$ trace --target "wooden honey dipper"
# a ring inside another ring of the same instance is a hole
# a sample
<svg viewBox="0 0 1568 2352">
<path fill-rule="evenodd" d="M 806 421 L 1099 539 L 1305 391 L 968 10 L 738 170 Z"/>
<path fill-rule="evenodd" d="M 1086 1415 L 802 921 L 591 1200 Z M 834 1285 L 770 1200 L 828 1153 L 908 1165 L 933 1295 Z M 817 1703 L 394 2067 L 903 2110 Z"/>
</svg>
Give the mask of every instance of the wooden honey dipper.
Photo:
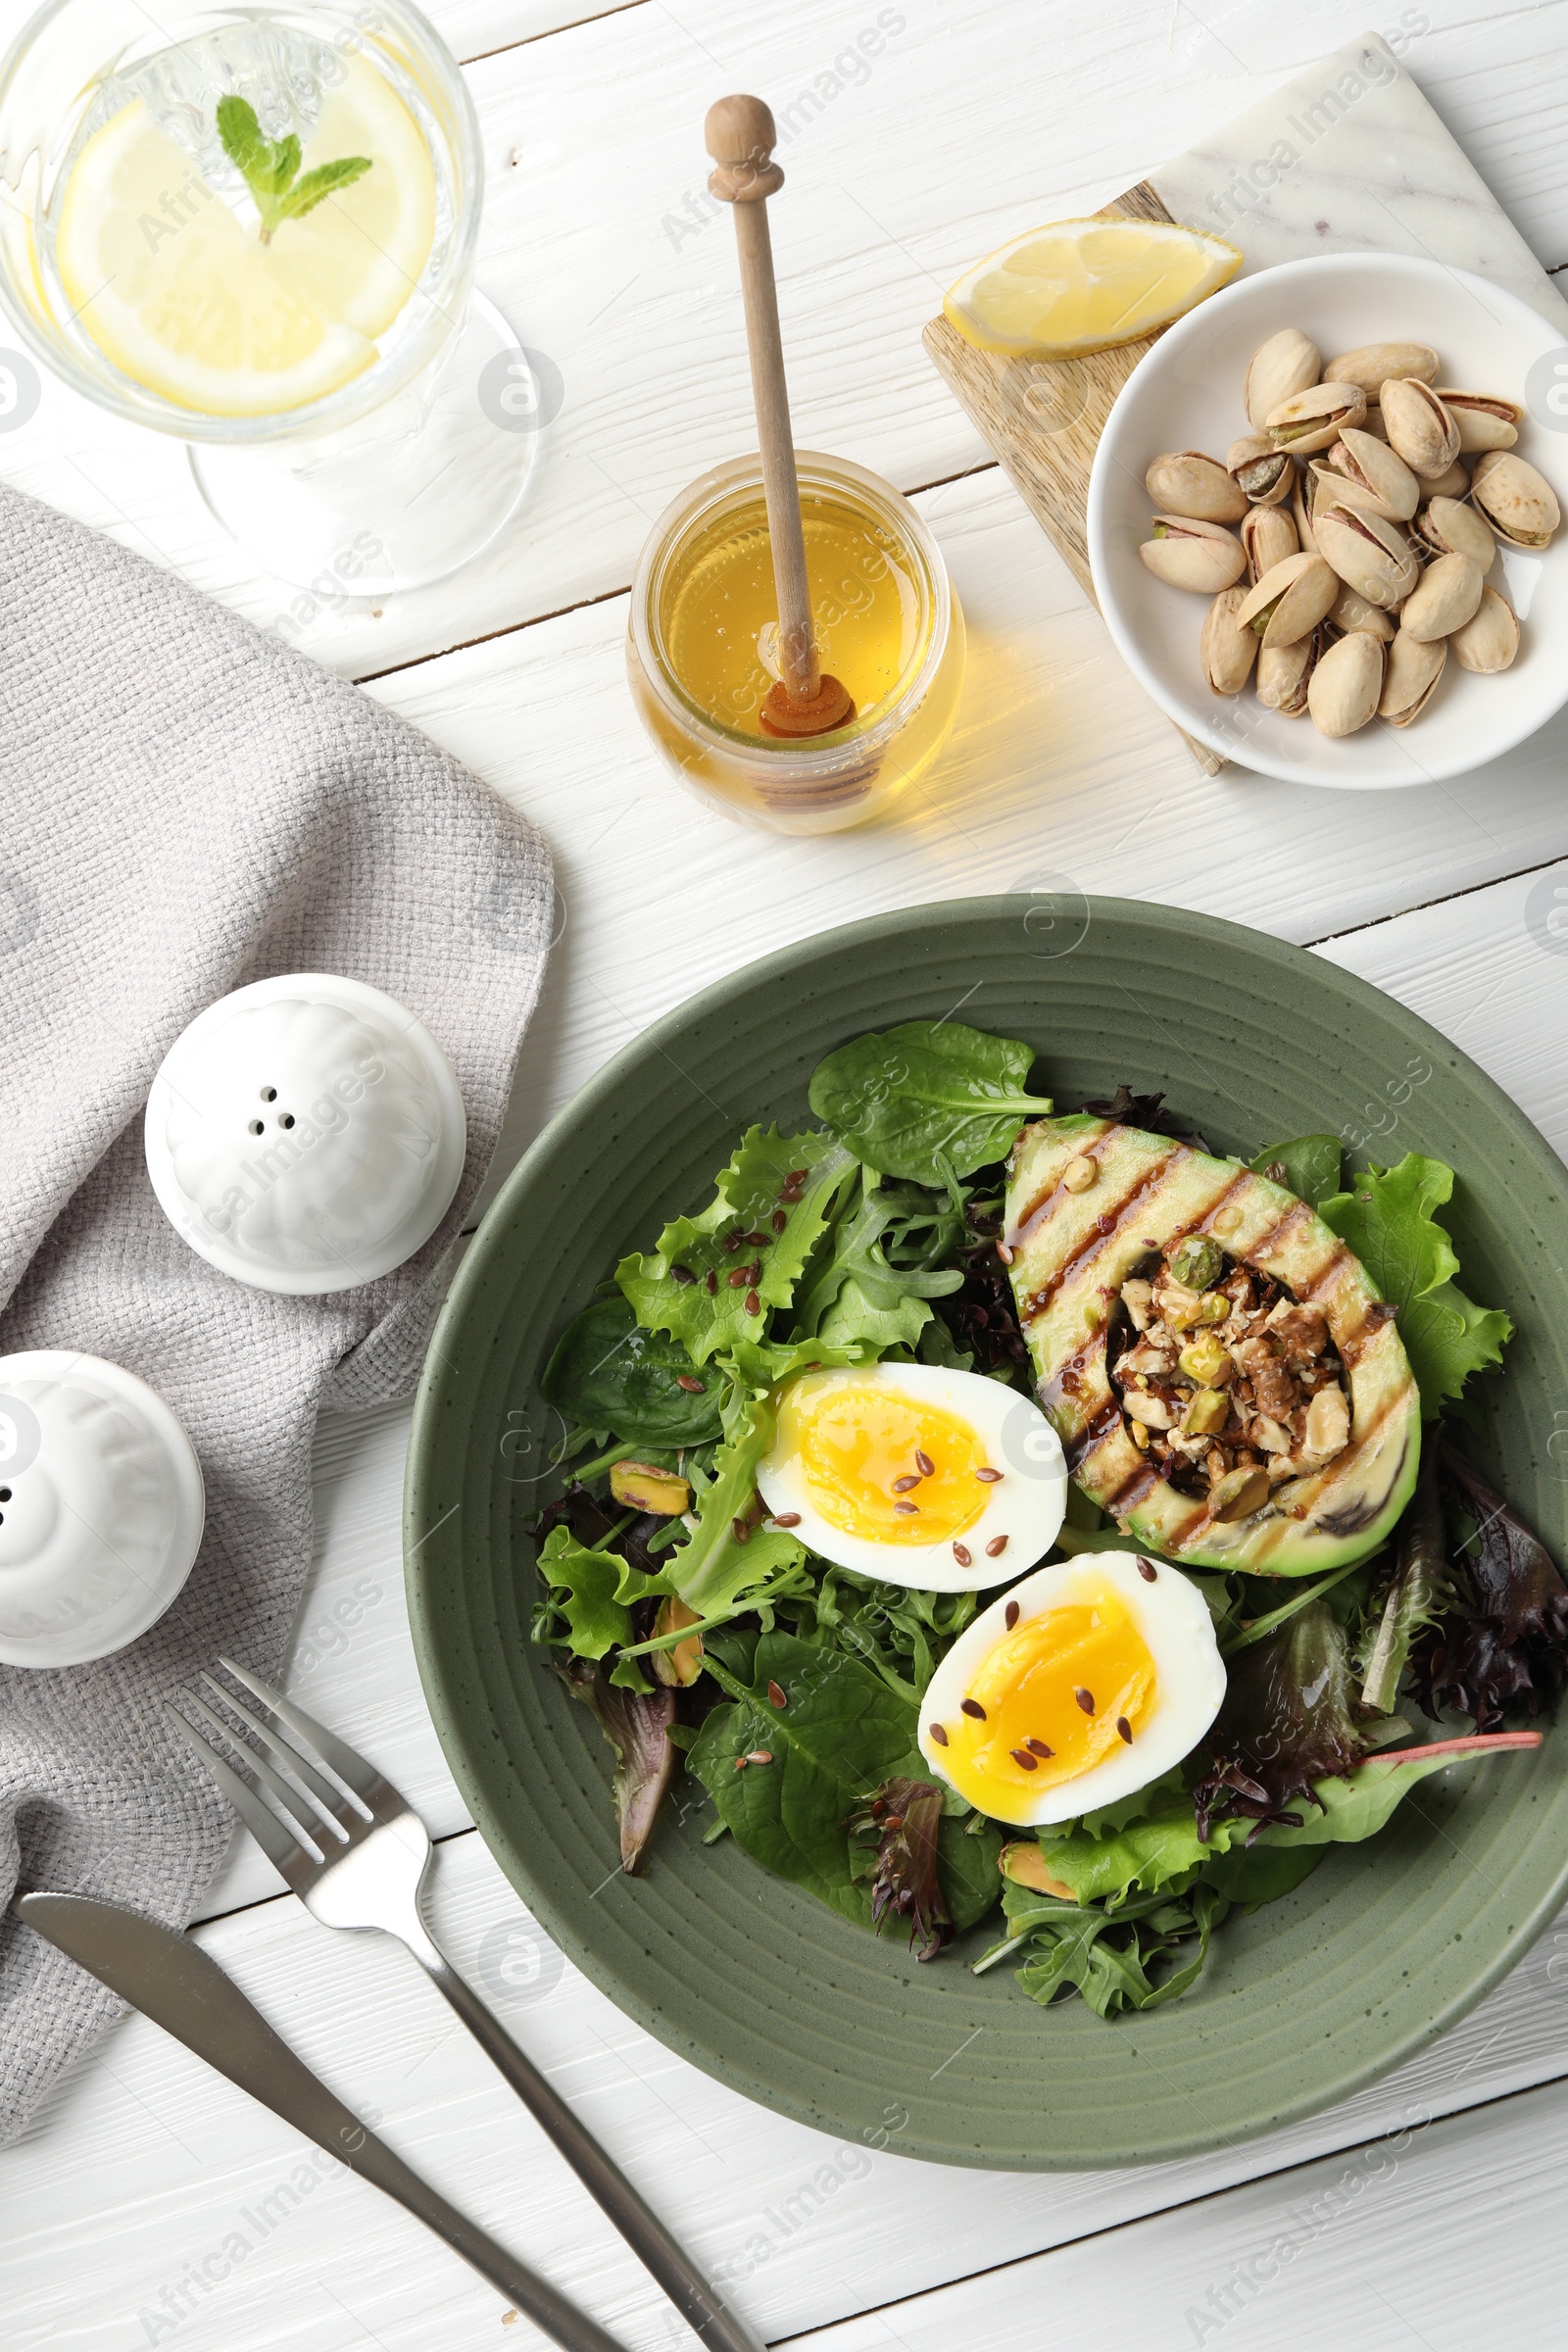
<svg viewBox="0 0 1568 2352">
<path fill-rule="evenodd" d="M 778 679 L 763 699 L 759 724 L 772 738 L 802 738 L 825 733 L 854 720 L 857 706 L 840 680 L 821 670 L 812 615 L 765 199 L 783 185 L 784 171 L 771 159 L 777 132 L 769 107 L 756 96 L 732 95 L 715 102 L 705 119 L 705 143 L 716 166 L 708 182 L 711 193 L 734 208 L 753 386 L 778 608 Z"/>
</svg>

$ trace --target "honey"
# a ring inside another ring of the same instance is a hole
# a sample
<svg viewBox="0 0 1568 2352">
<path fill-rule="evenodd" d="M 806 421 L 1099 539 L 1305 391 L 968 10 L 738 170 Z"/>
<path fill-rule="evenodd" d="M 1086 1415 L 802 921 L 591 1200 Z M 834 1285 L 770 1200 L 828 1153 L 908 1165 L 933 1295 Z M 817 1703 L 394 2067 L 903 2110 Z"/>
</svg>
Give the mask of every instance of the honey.
<svg viewBox="0 0 1568 2352">
<path fill-rule="evenodd" d="M 833 832 L 880 813 L 932 760 L 952 725 L 964 666 L 964 623 L 939 552 L 921 517 L 891 486 L 850 461 L 796 451 L 809 589 L 822 671 L 841 681 L 856 706 L 852 719 L 820 737 L 782 739 L 763 733 L 759 714 L 774 679 L 758 643 L 779 614 L 759 458 L 733 460 L 700 477 L 661 515 L 644 549 L 632 589 L 627 635 L 628 678 L 639 714 L 662 757 L 688 790 L 742 821 L 789 833 Z"/>
<path fill-rule="evenodd" d="M 662 634 L 675 682 L 713 723 L 769 742 L 759 725 L 759 710 L 773 680 L 759 652 L 759 635 L 778 614 L 765 504 L 760 494 L 711 520 L 696 537 L 665 588 Z M 920 659 L 932 620 L 906 552 L 891 532 L 863 508 L 819 489 L 801 498 L 807 560 L 821 668 L 843 682 L 861 719 L 873 719 Z"/>
</svg>

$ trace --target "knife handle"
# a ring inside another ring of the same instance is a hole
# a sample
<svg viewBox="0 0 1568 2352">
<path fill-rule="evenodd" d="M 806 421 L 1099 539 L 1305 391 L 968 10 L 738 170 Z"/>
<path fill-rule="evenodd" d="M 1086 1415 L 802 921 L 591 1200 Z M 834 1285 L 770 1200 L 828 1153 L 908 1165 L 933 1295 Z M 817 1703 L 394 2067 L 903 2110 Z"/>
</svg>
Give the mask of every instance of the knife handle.
<svg viewBox="0 0 1568 2352">
<path fill-rule="evenodd" d="M 709 2352 L 762 2352 L 759 2340 L 724 2302 L 691 2258 L 568 2105 L 441 1951 L 421 1920 L 417 1936 L 404 1934 L 409 1946 L 456 2012 Z"/>
</svg>

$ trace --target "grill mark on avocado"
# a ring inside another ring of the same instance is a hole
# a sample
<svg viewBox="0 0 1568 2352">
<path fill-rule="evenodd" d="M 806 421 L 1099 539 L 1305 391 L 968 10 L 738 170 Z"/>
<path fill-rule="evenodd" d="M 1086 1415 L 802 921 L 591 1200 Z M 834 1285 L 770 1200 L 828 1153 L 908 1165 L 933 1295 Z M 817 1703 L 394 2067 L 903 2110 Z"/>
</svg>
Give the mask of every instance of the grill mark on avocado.
<svg viewBox="0 0 1568 2352">
<path fill-rule="evenodd" d="M 1063 1453 L 1069 1473 L 1074 1474 L 1091 1453 L 1122 1424 L 1122 1408 L 1120 1400 L 1113 1392 L 1091 1419 L 1075 1436 L 1063 1441 Z"/>
<path fill-rule="evenodd" d="M 1026 1245 L 1038 1223 L 1044 1221 L 1045 1215 L 1061 1197 L 1063 1190 L 1058 1178 L 1048 1185 L 1033 1198 L 1013 1230 L 1004 1233 L 1003 1238 L 1014 1251 Z M 1091 1148 L 1097 1150 L 1116 1128 L 1107 1122 L 1092 1140 Z"/>
<path fill-rule="evenodd" d="M 1177 1147 L 1152 1170 L 1147 1171 L 1135 1189 L 1098 1218 L 1079 1250 L 1045 1283 L 1022 1302 L 1021 1321 L 1033 1322 L 1070 1281 L 1075 1279 L 1103 1250 L 1107 1240 L 1144 1212 L 1167 1174 L 1193 1155 L 1187 1147 Z M 1058 1197 L 1069 1198 L 1058 1183 L 1046 1203 L 1047 1207 Z M 1027 1235 L 1028 1223 L 1019 1233 Z"/>
</svg>

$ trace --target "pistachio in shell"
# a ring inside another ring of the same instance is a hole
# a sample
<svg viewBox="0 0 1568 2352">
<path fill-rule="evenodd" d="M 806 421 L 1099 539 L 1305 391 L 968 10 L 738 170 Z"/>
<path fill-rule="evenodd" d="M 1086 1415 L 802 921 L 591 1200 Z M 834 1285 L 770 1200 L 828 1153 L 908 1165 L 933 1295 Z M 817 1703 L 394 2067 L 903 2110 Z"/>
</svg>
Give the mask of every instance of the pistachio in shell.
<svg viewBox="0 0 1568 2352">
<path fill-rule="evenodd" d="M 1467 498 L 1471 487 L 1469 470 L 1461 460 L 1456 459 L 1451 466 L 1444 473 L 1423 483 L 1423 492 L 1428 498 L 1445 497 L 1457 501 Z"/>
<path fill-rule="evenodd" d="M 1377 714 L 1392 725 L 1402 729 L 1422 713 L 1445 668 L 1447 648 L 1446 639 L 1425 640 L 1414 638 L 1401 627 L 1389 647 L 1382 692 Z"/>
<path fill-rule="evenodd" d="M 1499 396 L 1441 386 L 1434 389 L 1458 426 L 1460 453 L 1512 448 L 1518 439 L 1518 428 L 1523 413 L 1521 406 Z"/>
<path fill-rule="evenodd" d="M 1480 603 L 1483 578 L 1481 567 L 1469 557 L 1455 552 L 1439 556 L 1428 565 L 1417 586 L 1403 602 L 1400 616 L 1400 632 L 1418 640 L 1446 639 L 1472 617 Z"/>
<path fill-rule="evenodd" d="M 1348 427 L 1321 459 L 1313 460 L 1313 470 L 1327 475 L 1330 494 L 1356 511 L 1376 513 L 1394 520 L 1409 521 L 1420 503 L 1421 482 L 1391 446 L 1359 428 Z"/>
<path fill-rule="evenodd" d="M 1384 382 L 1391 377 L 1413 378 L 1429 383 L 1434 382 L 1441 365 L 1437 351 L 1419 342 L 1392 341 L 1364 345 L 1336 357 L 1324 371 L 1325 379 L 1354 383 L 1362 389 L 1370 405 L 1379 401 Z"/>
<path fill-rule="evenodd" d="M 1460 445 L 1458 427 L 1447 409 L 1429 384 L 1415 377 L 1389 378 L 1382 387 L 1380 404 L 1391 446 L 1416 475 L 1427 481 L 1446 472 L 1457 459 Z"/>
<path fill-rule="evenodd" d="M 1168 585 L 1211 595 L 1237 581 L 1247 566 L 1244 548 L 1232 532 L 1214 522 L 1165 513 L 1152 517 L 1151 538 L 1140 546 L 1139 554 L 1148 568 Z"/>
<path fill-rule="evenodd" d="M 1393 639 L 1397 624 L 1390 612 L 1372 604 L 1348 585 L 1343 583 L 1326 618 L 1326 624 L 1342 635 L 1361 631 L 1378 637 L 1385 642 Z"/>
<path fill-rule="evenodd" d="M 1312 519 L 1317 548 L 1344 582 L 1382 610 L 1394 610 L 1412 592 L 1420 576 L 1420 566 L 1407 535 L 1397 522 L 1375 514 L 1357 513 L 1339 502 L 1326 506 L 1320 499 Z"/>
<path fill-rule="evenodd" d="M 1310 469 L 1303 471 L 1292 466 L 1296 477 L 1292 494 L 1292 515 L 1300 548 L 1308 552 L 1318 552 L 1314 533 L 1312 516 L 1317 488 L 1316 478 Z"/>
<path fill-rule="evenodd" d="M 1550 485 L 1533 465 L 1509 451 L 1489 451 L 1478 458 L 1472 478 L 1472 500 L 1497 535 L 1512 545 L 1533 550 L 1547 547 L 1561 519 L 1559 504 Z"/>
<path fill-rule="evenodd" d="M 1490 569 L 1495 555 L 1495 539 L 1485 518 L 1470 505 L 1446 496 L 1433 496 L 1415 520 L 1415 534 L 1433 554 L 1459 553 L 1470 557 L 1485 574 Z"/>
<path fill-rule="evenodd" d="M 1264 646 L 1293 643 L 1310 633 L 1326 613 L 1339 589 L 1335 573 L 1321 556 L 1301 551 L 1275 564 L 1251 589 L 1237 612 L 1239 624 L 1252 629 Z"/>
<path fill-rule="evenodd" d="M 1353 632 L 1339 639 L 1322 653 L 1312 671 L 1307 696 L 1309 713 L 1321 733 L 1338 739 L 1355 732 L 1375 715 L 1383 689 L 1385 649 L 1381 640 L 1364 632 Z"/>
<path fill-rule="evenodd" d="M 1306 713 L 1310 678 L 1323 642 L 1318 631 L 1290 645 L 1262 646 L 1258 652 L 1256 688 L 1258 703 L 1284 716 L 1298 717 Z"/>
<path fill-rule="evenodd" d="M 1254 506 L 1241 523 L 1239 533 L 1247 558 L 1250 582 L 1255 585 L 1272 566 L 1299 551 L 1297 530 L 1290 514 L 1280 506 Z"/>
<path fill-rule="evenodd" d="M 1520 640 L 1519 621 L 1504 598 L 1494 588 L 1484 585 L 1481 600 L 1472 618 L 1455 631 L 1449 641 L 1457 661 L 1464 669 L 1481 674 L 1492 674 L 1509 667 L 1517 653 Z"/>
<path fill-rule="evenodd" d="M 1248 433 L 1232 444 L 1226 456 L 1226 467 L 1230 477 L 1250 503 L 1270 505 L 1289 500 L 1295 482 L 1295 468 L 1289 454 L 1277 450 L 1265 434 Z"/>
<path fill-rule="evenodd" d="M 1268 339 L 1254 354 L 1246 374 L 1243 393 L 1244 406 L 1254 430 L 1264 431 L 1270 412 L 1294 395 L 1318 382 L 1322 367 L 1318 348 L 1298 328 L 1284 328 Z"/>
<path fill-rule="evenodd" d="M 1362 425 L 1367 412 L 1366 398 L 1357 386 L 1325 381 L 1303 390 L 1277 405 L 1269 414 L 1265 428 L 1276 447 L 1297 455 L 1310 455 L 1328 448 L 1348 428 Z"/>
<path fill-rule="evenodd" d="M 1211 692 L 1219 696 L 1237 696 L 1246 683 L 1258 652 L 1258 638 L 1250 628 L 1238 625 L 1237 615 L 1249 590 L 1240 583 L 1221 591 L 1214 599 L 1205 617 L 1200 640 L 1200 666 Z"/>
<path fill-rule="evenodd" d="M 1248 513 L 1249 498 L 1217 461 L 1199 451 L 1184 451 L 1156 456 L 1147 470 L 1146 485 L 1157 509 L 1178 515 L 1223 523 L 1236 523 Z"/>
</svg>

